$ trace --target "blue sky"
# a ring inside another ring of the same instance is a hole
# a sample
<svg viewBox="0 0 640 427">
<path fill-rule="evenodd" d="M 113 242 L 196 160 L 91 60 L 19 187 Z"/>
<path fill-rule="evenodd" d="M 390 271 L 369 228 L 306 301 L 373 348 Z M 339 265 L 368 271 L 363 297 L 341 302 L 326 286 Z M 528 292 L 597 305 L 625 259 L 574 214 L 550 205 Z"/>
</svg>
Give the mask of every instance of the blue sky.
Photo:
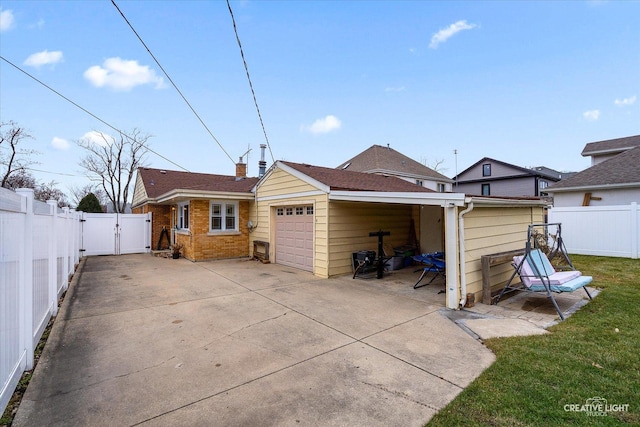
<svg viewBox="0 0 640 427">
<path fill-rule="evenodd" d="M 374 144 L 387 145 L 429 166 L 441 160 L 444 175 L 451 176 L 486 156 L 525 167 L 542 165 L 566 172 L 588 168 L 589 160 L 579 155 L 585 143 L 640 134 L 640 2 L 636 1 L 454 1 L 231 1 L 231 5 L 274 159 L 334 167 Z M 234 33 L 230 14 L 225 1 L 116 1 L 117 5 L 228 154 L 224 153 L 182 99 L 110 1 L 0 1 L 0 55 L 118 129 L 149 134 L 152 149 L 192 172 L 235 174 L 234 161 L 250 148 L 249 174 L 256 176 L 260 144 L 265 142 Z M 89 183 L 78 164 L 84 152 L 74 143 L 92 131 L 115 132 L 0 59 L 0 121 L 14 120 L 35 138 L 26 144 L 40 151 L 37 179 L 59 182 L 61 188 Z M 179 169 L 152 153 L 147 160 L 150 167 Z"/>
</svg>

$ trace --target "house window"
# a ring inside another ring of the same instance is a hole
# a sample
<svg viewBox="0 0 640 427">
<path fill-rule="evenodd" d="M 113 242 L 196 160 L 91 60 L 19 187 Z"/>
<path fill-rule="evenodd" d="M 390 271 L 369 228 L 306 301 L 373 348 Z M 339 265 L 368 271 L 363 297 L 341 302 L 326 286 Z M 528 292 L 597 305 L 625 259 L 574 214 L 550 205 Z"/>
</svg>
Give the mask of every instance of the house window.
<svg viewBox="0 0 640 427">
<path fill-rule="evenodd" d="M 231 231 L 238 231 L 238 220 L 237 216 L 238 210 L 238 203 L 234 202 L 212 201 L 210 205 L 210 219 L 211 217 L 210 228 L 210 232 Z"/>
<path fill-rule="evenodd" d="M 304 208 L 302 207 L 296 207 L 296 215 L 303 215 L 304 213 Z"/>
<path fill-rule="evenodd" d="M 276 211 L 276 215 L 279 216 L 283 216 L 284 214 L 284 208 L 277 208 Z"/>
<path fill-rule="evenodd" d="M 307 205 L 306 210 L 307 215 L 313 215 L 314 211 L 314 210 L 313 206 L 308 206 Z"/>
<path fill-rule="evenodd" d="M 486 196 L 490 196 L 490 184 L 482 184 L 481 189 L 481 195 Z"/>
<path fill-rule="evenodd" d="M 539 183 L 539 187 L 540 189 L 544 189 L 548 187 L 548 182 L 543 180 L 540 180 Z"/>
<path fill-rule="evenodd" d="M 483 164 L 482 167 L 482 175 L 485 176 L 491 176 L 491 164 Z"/>
<path fill-rule="evenodd" d="M 293 208 L 286 208 L 286 212 L 285 210 L 287 216 L 289 216 L 293 215 Z"/>
<path fill-rule="evenodd" d="M 422 187 L 423 185 L 423 181 L 418 179 L 416 179 L 416 184 Z"/>
<path fill-rule="evenodd" d="M 437 191 L 440 192 L 445 192 L 446 190 L 445 184 L 439 183 L 437 185 Z"/>
<path fill-rule="evenodd" d="M 189 229 L 189 202 L 178 204 L 178 208 L 177 229 Z"/>
</svg>

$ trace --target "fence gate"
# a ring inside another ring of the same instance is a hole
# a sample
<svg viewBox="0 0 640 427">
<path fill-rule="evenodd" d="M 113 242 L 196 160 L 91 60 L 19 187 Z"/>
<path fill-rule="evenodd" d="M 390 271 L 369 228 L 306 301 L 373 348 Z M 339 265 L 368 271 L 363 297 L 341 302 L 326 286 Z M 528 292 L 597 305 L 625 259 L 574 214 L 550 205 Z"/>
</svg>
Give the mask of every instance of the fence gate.
<svg viewBox="0 0 640 427">
<path fill-rule="evenodd" d="M 151 224 L 152 214 L 127 214 L 83 213 L 81 221 L 82 226 L 81 249 L 83 256 L 102 255 L 116 255 L 136 253 L 146 253 L 150 251 L 151 245 Z"/>
</svg>

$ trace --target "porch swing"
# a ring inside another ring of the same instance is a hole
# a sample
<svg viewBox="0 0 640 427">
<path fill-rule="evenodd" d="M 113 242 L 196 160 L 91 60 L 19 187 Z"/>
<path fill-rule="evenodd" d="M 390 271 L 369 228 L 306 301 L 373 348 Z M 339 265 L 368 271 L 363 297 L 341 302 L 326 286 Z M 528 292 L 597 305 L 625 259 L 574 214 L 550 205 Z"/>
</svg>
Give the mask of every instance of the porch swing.
<svg viewBox="0 0 640 427">
<path fill-rule="evenodd" d="M 517 291 L 544 293 L 550 298 L 562 321 L 565 318 L 554 297 L 554 293 L 572 292 L 580 288 L 584 289 L 590 300 L 593 298 L 586 287 L 592 280 L 592 276 L 583 276 L 581 272 L 576 271 L 569 257 L 561 235 L 561 223 L 529 224 L 524 256 L 514 256 L 512 265 L 515 270 L 493 304 L 497 304 L 505 294 Z M 513 283 L 516 276 L 520 277 L 520 283 Z M 554 268 L 552 261 L 556 264 Z M 550 232 L 551 228 L 555 233 Z"/>
</svg>

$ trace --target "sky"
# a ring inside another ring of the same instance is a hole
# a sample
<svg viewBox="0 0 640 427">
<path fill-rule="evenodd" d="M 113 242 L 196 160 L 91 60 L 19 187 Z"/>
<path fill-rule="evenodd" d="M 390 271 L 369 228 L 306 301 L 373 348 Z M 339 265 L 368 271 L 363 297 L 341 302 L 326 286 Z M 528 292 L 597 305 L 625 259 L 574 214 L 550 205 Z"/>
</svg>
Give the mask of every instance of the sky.
<svg viewBox="0 0 640 427">
<path fill-rule="evenodd" d="M 149 137 L 148 167 L 234 176 L 236 163 L 243 154 L 250 176 L 257 176 L 260 145 L 268 142 L 267 165 L 278 159 L 333 168 L 375 144 L 386 145 L 451 177 L 487 156 L 523 167 L 545 166 L 561 171 L 579 171 L 589 167 L 589 159 L 579 155 L 586 143 L 640 134 L 640 1 L 230 1 L 262 123 L 258 115 L 226 1 L 113 0 L 71 1 L 0 1 L 0 122 L 14 121 L 34 138 L 23 141 L 24 147 L 37 150 L 33 174 L 43 182 L 56 181 L 61 190 L 90 183 L 79 164 L 86 152 L 76 144 L 96 131 L 115 136 L 137 130 Z"/>
</svg>

